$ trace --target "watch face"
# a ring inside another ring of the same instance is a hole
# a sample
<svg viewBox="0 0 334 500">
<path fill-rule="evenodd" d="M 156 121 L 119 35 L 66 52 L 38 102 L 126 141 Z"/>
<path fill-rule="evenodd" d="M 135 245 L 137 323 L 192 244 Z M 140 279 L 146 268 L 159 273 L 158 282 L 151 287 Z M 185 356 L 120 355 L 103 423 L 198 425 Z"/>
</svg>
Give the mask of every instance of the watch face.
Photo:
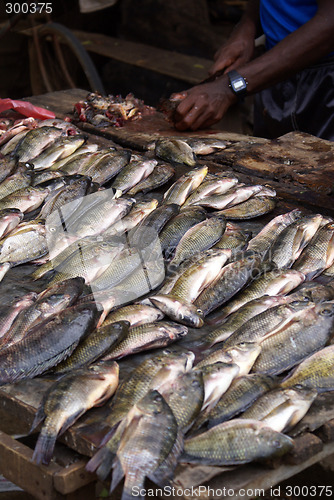
<svg viewBox="0 0 334 500">
<path fill-rule="evenodd" d="M 246 85 L 244 80 L 243 78 L 239 78 L 234 80 L 231 83 L 235 91 L 238 92 L 241 90 L 242 90 L 246 89 Z"/>
</svg>

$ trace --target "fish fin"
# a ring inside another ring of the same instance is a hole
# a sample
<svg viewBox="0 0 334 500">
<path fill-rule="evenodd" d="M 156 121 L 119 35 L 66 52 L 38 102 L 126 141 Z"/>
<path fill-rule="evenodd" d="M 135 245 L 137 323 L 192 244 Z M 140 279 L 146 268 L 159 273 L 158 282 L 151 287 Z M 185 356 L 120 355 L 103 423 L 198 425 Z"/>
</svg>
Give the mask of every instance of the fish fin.
<svg viewBox="0 0 334 500">
<path fill-rule="evenodd" d="M 113 196 L 114 199 L 117 199 L 121 197 L 123 193 L 122 190 L 118 189 L 117 188 Z"/>
<path fill-rule="evenodd" d="M 78 411 L 74 414 L 69 416 L 66 420 L 62 426 L 59 431 L 59 436 L 63 434 L 67 429 L 73 425 L 75 421 L 79 419 L 85 412 L 85 410 L 83 409 Z"/>
<path fill-rule="evenodd" d="M 223 463 L 219 464 L 219 460 L 213 458 L 194 456 L 189 454 L 185 452 L 183 452 L 179 458 L 179 462 L 182 463 L 190 463 L 204 465 L 211 465 L 215 466 L 224 465 L 229 465 Z"/>
<path fill-rule="evenodd" d="M 50 463 L 53 453 L 57 437 L 57 434 L 52 434 L 47 431 L 42 429 L 41 433 L 39 434 L 33 454 L 32 459 L 37 465 L 43 464 L 47 465 Z"/>
<path fill-rule="evenodd" d="M 46 416 L 44 410 L 44 406 L 45 405 L 41 404 L 37 411 L 37 412 L 35 415 L 34 420 L 31 427 L 29 431 L 29 434 L 31 434 L 45 418 Z"/>
<path fill-rule="evenodd" d="M 95 453 L 95 454 L 89 461 L 86 465 L 86 470 L 90 472 L 95 472 L 101 481 L 105 480 L 112 468 L 113 461 L 115 456 L 107 447 L 103 447 Z"/>
<path fill-rule="evenodd" d="M 183 450 L 184 443 L 184 439 L 183 432 L 179 429 L 176 439 L 172 448 L 169 454 L 163 462 L 159 466 L 154 472 L 147 476 L 151 481 L 162 487 L 170 485 L 178 462 L 179 457 Z"/>
<path fill-rule="evenodd" d="M 120 482 L 124 476 L 124 472 L 121 465 L 117 455 L 113 461 L 112 468 L 113 470 L 112 475 L 112 479 L 109 492 L 111 493 L 117 486 Z M 131 494 L 130 494 L 129 498 L 133 498 Z"/>
</svg>

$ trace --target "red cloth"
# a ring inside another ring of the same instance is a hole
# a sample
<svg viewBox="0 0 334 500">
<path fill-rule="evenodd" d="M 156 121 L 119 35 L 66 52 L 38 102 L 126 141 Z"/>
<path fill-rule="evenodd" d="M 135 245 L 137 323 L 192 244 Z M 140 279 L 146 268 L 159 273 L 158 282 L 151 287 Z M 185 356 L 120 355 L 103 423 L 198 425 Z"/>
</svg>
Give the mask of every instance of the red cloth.
<svg viewBox="0 0 334 500">
<path fill-rule="evenodd" d="M 29 102 L 18 100 L 13 100 L 9 98 L 0 99 L 0 113 L 5 110 L 12 109 L 20 113 L 25 116 L 30 117 L 41 120 L 46 119 L 53 119 L 56 115 L 52 112 L 44 108 L 38 107 L 33 105 Z"/>
</svg>

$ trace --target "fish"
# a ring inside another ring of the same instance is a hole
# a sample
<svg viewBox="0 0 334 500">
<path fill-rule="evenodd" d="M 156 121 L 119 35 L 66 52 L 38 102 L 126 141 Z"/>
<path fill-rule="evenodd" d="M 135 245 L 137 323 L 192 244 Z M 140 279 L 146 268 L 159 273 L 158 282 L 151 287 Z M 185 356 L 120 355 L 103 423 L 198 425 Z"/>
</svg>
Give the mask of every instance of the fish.
<svg viewBox="0 0 334 500">
<path fill-rule="evenodd" d="M 303 387 L 294 387 L 296 388 L 286 389 L 278 388 L 270 391 L 259 397 L 239 418 L 246 419 L 252 419 L 264 422 L 274 430 L 278 432 L 288 432 L 305 416 L 317 395 L 317 390 Z"/>
<path fill-rule="evenodd" d="M 24 213 L 29 213 L 36 209 L 42 204 L 46 197 L 49 193 L 49 189 L 45 189 L 38 187 L 29 186 L 24 188 L 20 189 L 5 197 L 0 200 L 0 210 L 11 208 L 16 208 L 20 210 Z"/>
<path fill-rule="evenodd" d="M 200 207 L 195 207 L 183 211 L 171 219 L 162 230 L 159 236 L 161 247 L 166 259 L 172 256 L 182 236 L 192 227 L 206 219 L 206 212 Z"/>
<path fill-rule="evenodd" d="M 46 465 L 50 463 L 53 453 L 57 437 L 62 434 L 78 420 L 86 411 L 95 406 L 102 404 L 111 397 L 117 388 L 119 376 L 119 368 L 117 362 L 105 362 L 78 369 L 64 376 L 59 380 L 53 383 L 44 396 L 42 403 L 36 414 L 32 428 L 33 429 L 43 420 L 42 427 L 37 440 L 32 458 L 33 462 Z"/>
<path fill-rule="evenodd" d="M 224 304 L 249 283 L 251 279 L 255 277 L 261 270 L 261 257 L 256 254 L 254 255 L 248 255 L 241 259 L 224 266 L 216 278 L 198 297 L 194 303 L 198 307 L 203 311 L 204 316 L 206 316 L 215 309 Z"/>
<path fill-rule="evenodd" d="M 129 213 L 113 224 L 107 229 L 104 233 L 106 237 L 110 237 L 116 235 L 121 235 L 127 232 L 134 228 L 148 215 L 155 210 L 158 206 L 158 201 L 154 199 L 147 202 L 139 202 L 134 204 Z"/>
<path fill-rule="evenodd" d="M 85 143 L 86 137 L 78 134 L 73 136 L 65 137 L 60 137 L 45 149 L 38 156 L 27 162 L 32 165 L 34 170 L 41 170 L 46 169 L 53 165 L 56 161 L 67 157 L 73 153 Z"/>
<path fill-rule="evenodd" d="M 242 342 L 231 347 L 226 347 L 220 348 L 210 353 L 201 360 L 196 366 L 196 368 L 202 368 L 209 365 L 220 362 L 235 363 L 239 368 L 238 376 L 240 376 L 248 374 L 252 368 L 256 360 L 259 356 L 261 352 L 261 345 L 256 342 Z"/>
<path fill-rule="evenodd" d="M 195 263 L 187 268 L 178 279 L 171 290 L 170 294 L 180 298 L 191 303 L 195 301 L 199 295 L 216 277 L 231 256 L 231 251 L 227 250 L 216 249 L 212 251 L 210 255 L 206 254 Z"/>
<path fill-rule="evenodd" d="M 165 275 L 164 263 L 161 254 L 157 253 L 153 244 L 153 252 L 151 257 L 149 251 L 143 258 L 141 265 L 136 268 L 129 276 L 124 279 L 116 286 L 111 289 L 111 293 L 115 299 L 115 307 L 126 305 L 139 298 L 151 292 L 159 286 L 163 282 Z"/>
<path fill-rule="evenodd" d="M 253 371 L 274 375 L 279 374 L 293 367 L 304 359 L 323 347 L 329 342 L 333 331 L 334 323 L 334 302 L 325 302 L 309 307 L 307 311 L 302 310 L 296 315 L 286 324 L 279 325 L 272 329 L 261 341 L 261 352 L 253 367 Z"/>
<path fill-rule="evenodd" d="M 277 378 L 267 375 L 255 373 L 237 377 L 233 380 L 229 388 L 222 396 L 215 406 L 205 416 L 204 422 L 207 422 L 207 426 L 209 429 L 220 423 L 230 420 L 246 410 L 264 394 L 273 389 L 278 383 Z"/>
<path fill-rule="evenodd" d="M 95 153 L 98 149 L 98 144 L 87 144 L 87 143 L 80 147 L 74 152 L 68 156 L 62 159 L 56 161 L 49 169 L 50 171 L 54 171 L 55 172 L 61 170 L 63 166 L 76 158 L 77 156 L 86 154 Z"/>
<path fill-rule="evenodd" d="M 9 196 L 19 190 L 27 187 L 31 185 L 33 176 L 33 173 L 29 167 L 28 168 L 23 165 L 19 165 L 15 170 L 2 181 L 0 185 L 0 198 L 1 200 Z"/>
<path fill-rule="evenodd" d="M 253 198 L 250 198 L 245 201 L 221 210 L 217 213 L 225 216 L 227 220 L 245 220 L 250 219 L 264 215 L 274 210 L 276 203 L 276 199 L 270 196 L 259 196 L 262 194 L 262 190 L 259 193 L 255 194 Z"/>
<path fill-rule="evenodd" d="M 100 242 L 85 246 L 74 252 L 57 267 L 57 272 L 50 282 L 50 286 L 58 282 L 68 278 L 79 276 L 83 277 L 86 283 L 89 283 L 100 276 L 108 267 L 113 260 L 118 256 L 122 249 L 122 246 L 102 241 Z"/>
<path fill-rule="evenodd" d="M 50 170 L 46 170 L 44 171 L 34 173 L 32 183 L 33 186 L 40 186 L 45 187 L 46 185 L 48 186 L 52 185 L 52 189 L 57 185 L 57 181 L 59 184 L 64 183 L 65 186 L 66 173 L 61 171 L 62 170 L 54 171 Z"/>
<path fill-rule="evenodd" d="M 92 151 L 84 151 L 80 152 L 80 148 L 77 154 L 61 165 L 61 170 L 68 175 L 76 174 L 78 173 L 82 174 L 82 175 L 104 155 L 104 153 L 98 150 Z M 56 164 L 49 168 L 52 170 L 59 168 L 57 164 Z"/>
<path fill-rule="evenodd" d="M 6 263 L 10 263 L 12 266 L 25 263 L 36 259 L 45 255 L 48 251 L 44 221 L 39 219 L 35 219 L 28 222 L 22 222 L 6 236 L 0 240 L 0 264 Z"/>
<path fill-rule="evenodd" d="M 238 365 L 232 362 L 233 363 L 219 362 L 220 361 L 197 368 L 201 370 L 203 377 L 205 395 L 201 411 L 210 410 L 215 406 L 220 398 L 228 389 L 234 379 L 239 375 L 240 369 Z"/>
<path fill-rule="evenodd" d="M 234 419 L 228 422 L 224 422 L 197 436 L 186 439 L 184 445 L 184 452 L 179 460 L 182 462 L 221 466 L 224 465 L 236 465 L 248 463 L 254 461 L 261 461 L 282 456 L 292 449 L 294 440 L 283 434 L 275 431 L 262 422 L 248 419 Z"/>
<path fill-rule="evenodd" d="M 4 237 L 14 229 L 15 229 L 22 220 L 25 215 L 18 209 L 12 208 L 8 208 L 10 209 L 5 209 L 0 211 L 0 238 Z"/>
<path fill-rule="evenodd" d="M 324 270 L 330 267 L 334 264 L 334 223 L 328 223 L 318 229 L 312 239 L 297 260 L 293 265 L 293 269 L 299 270 L 305 274 L 307 280 L 313 279 L 320 275 Z"/>
<path fill-rule="evenodd" d="M 287 227 L 281 232 L 279 237 L 273 244 L 267 257 L 279 268 L 290 268 L 298 258 L 306 246 L 311 240 L 317 231 L 322 220 L 322 216 L 318 214 L 316 215 L 305 216 L 300 219 L 298 219 Z"/>
<path fill-rule="evenodd" d="M 257 342 L 262 340 L 268 333 L 278 326 L 283 325 L 292 320 L 297 315 L 304 314 L 308 309 L 314 307 L 313 303 L 301 301 L 292 301 L 292 302 L 280 304 L 265 310 L 247 321 L 224 341 L 224 347 L 230 347 L 241 342 Z"/>
<path fill-rule="evenodd" d="M 35 302 L 37 298 L 37 294 L 34 292 L 29 292 L 21 297 L 10 306 L 8 311 L 1 315 L 0 337 L 0 343 L 2 342 L 2 338 L 8 331 L 12 325 L 17 316 L 24 310 L 28 308 Z"/>
<path fill-rule="evenodd" d="M 141 253 L 134 250 L 133 251 L 125 249 L 118 257 L 114 259 L 104 271 L 95 279 L 90 282 L 93 293 L 100 290 L 109 290 L 116 286 L 128 277 L 140 267 L 142 266 L 143 260 Z"/>
<path fill-rule="evenodd" d="M 263 186 L 257 185 L 253 186 L 238 186 L 224 194 L 215 194 L 204 198 L 193 203 L 195 206 L 198 205 L 205 207 L 213 208 L 217 210 L 225 209 L 243 202 L 247 200 L 252 196 L 261 191 L 262 187 Z"/>
<path fill-rule="evenodd" d="M 170 387 L 170 383 L 178 378 L 182 373 L 187 372 L 191 369 L 195 357 L 192 352 L 171 353 L 168 349 L 158 354 L 143 361 L 136 367 L 131 372 L 123 381 L 118 388 L 111 402 L 110 411 L 105 421 L 108 426 L 112 429 L 123 419 L 135 404 L 151 390 L 165 390 L 162 388 Z"/>
<path fill-rule="evenodd" d="M 25 163 L 30 161 L 39 155 L 45 149 L 58 138 L 66 134 L 62 130 L 56 127 L 50 126 L 44 126 L 42 127 L 36 128 L 29 131 L 18 144 L 14 150 L 12 154 L 17 160 L 19 162 Z"/>
<path fill-rule="evenodd" d="M 231 178 L 228 177 L 224 178 L 220 178 L 205 180 L 201 183 L 199 187 L 192 192 L 187 198 L 184 204 L 183 203 L 183 208 L 187 207 L 206 198 L 208 196 L 219 194 L 224 194 L 232 188 L 238 184 L 238 179 L 231 177 Z"/>
<path fill-rule="evenodd" d="M 188 329 L 184 326 L 179 325 L 175 323 L 163 321 L 160 321 L 137 326 L 130 327 L 128 333 L 125 338 L 121 340 L 118 344 L 110 349 L 107 354 L 104 355 L 104 359 L 113 359 L 117 360 L 134 353 L 157 348 L 164 347 L 188 334 Z"/>
<path fill-rule="evenodd" d="M 316 282 L 306 281 L 286 297 L 290 299 L 288 300 L 305 301 L 313 302 L 317 303 L 321 302 L 330 301 L 334 299 L 334 291 L 332 287 L 327 285 L 328 286 Z"/>
<path fill-rule="evenodd" d="M 83 197 L 87 194 L 91 184 L 91 178 L 79 175 L 77 176 L 73 176 L 71 183 L 66 185 L 55 191 L 51 195 L 46 201 L 39 214 L 40 218 L 46 219 L 54 212 L 56 212 L 56 216 L 59 217 L 58 210 L 64 211 L 63 206 L 72 202 L 71 209 L 76 208 L 80 205 Z M 49 225 L 53 219 L 48 221 Z M 73 204 L 74 200 L 76 204 Z M 66 214 L 66 207 L 65 212 Z"/>
<path fill-rule="evenodd" d="M 154 150 L 155 155 L 163 160 L 173 163 L 182 163 L 186 165 L 191 167 L 195 166 L 197 161 L 196 156 L 193 151 L 191 147 L 184 140 L 171 138 L 172 139 L 159 139 L 155 141 L 155 145 Z"/>
<path fill-rule="evenodd" d="M 280 385 L 283 388 L 287 388 L 296 386 L 303 387 L 314 388 L 320 393 L 334 390 L 334 345 L 330 345 L 319 350 L 304 360 L 290 373 L 284 378 Z"/>
<path fill-rule="evenodd" d="M 225 341 L 228 338 L 243 325 L 249 320 L 261 313 L 273 307 L 289 302 L 289 298 L 282 296 L 264 296 L 252 300 L 246 303 L 233 313 L 214 330 L 205 336 L 205 342 L 211 346 L 217 343 Z"/>
<path fill-rule="evenodd" d="M 228 316 L 229 314 L 233 313 L 248 302 L 254 299 L 263 297 L 265 295 L 272 296 L 289 294 L 287 293 L 296 288 L 305 281 L 305 275 L 301 272 L 295 270 L 283 269 L 266 272 L 263 276 L 259 276 L 252 282 L 248 285 L 246 289 L 240 292 L 228 305 L 224 307 L 223 312 L 224 316 Z M 220 319 L 222 319 L 223 315 L 220 315 Z"/>
<path fill-rule="evenodd" d="M 204 386 L 203 375 L 200 370 L 191 370 L 191 371 L 183 373 L 170 384 L 170 386 L 161 391 L 162 396 L 172 410 L 176 420 L 179 429 L 185 434 L 199 413 L 203 405 L 204 399 Z"/>
<path fill-rule="evenodd" d="M 181 206 L 184 204 L 187 198 L 194 190 L 198 188 L 203 181 L 209 171 L 207 165 L 202 167 L 197 167 L 194 169 L 187 172 L 174 182 L 170 188 L 164 193 L 163 204 L 172 204 L 174 203 Z"/>
<path fill-rule="evenodd" d="M 114 490 L 124 475 L 125 477 L 124 487 L 122 496 L 123 500 L 132 498 L 133 489 L 143 488 L 146 475 L 154 481 L 154 474 L 172 450 L 177 438 L 178 428 L 173 412 L 158 391 L 151 390 L 144 398 L 137 402 L 135 406 L 128 415 L 125 422 L 119 429 L 119 444 L 115 459 L 113 451 L 108 451 L 108 444 L 97 453 L 88 463 L 86 468 L 91 472 L 96 471 L 97 476 L 101 479 L 107 477 L 112 468 L 113 471 L 110 493 Z"/>
<path fill-rule="evenodd" d="M 164 315 L 160 310 L 152 306 L 143 304 L 131 304 L 131 305 L 123 307 L 115 311 L 113 311 L 108 315 L 103 324 L 103 326 L 108 325 L 114 322 L 121 321 L 128 321 L 131 326 L 139 326 L 144 324 L 156 322 L 162 319 Z"/>
<path fill-rule="evenodd" d="M 97 310 L 95 305 L 91 304 L 80 304 L 66 309 L 37 325 L 33 329 L 29 330 L 27 336 L 22 340 L 5 349 L 1 350 L 0 355 L 1 364 L 0 373 L 0 384 L 11 383 L 28 378 L 32 378 L 47 371 L 71 354 L 82 338 L 94 329 L 100 314 Z"/>
<path fill-rule="evenodd" d="M 263 228 L 260 232 L 249 241 L 247 248 L 247 250 L 251 250 L 264 256 L 266 255 L 273 244 L 278 238 L 285 228 L 289 226 L 294 222 L 300 219 L 303 215 L 301 211 L 297 209 L 291 211 L 281 215 L 275 217 L 267 224 Z"/>
<path fill-rule="evenodd" d="M 151 244 L 154 239 L 155 241 L 164 227 L 172 217 L 178 214 L 179 210 L 179 206 L 176 204 L 170 204 L 167 206 L 159 206 L 151 212 L 135 227 L 129 232 L 129 240 L 131 241 L 131 245 L 137 248 L 145 248 Z"/>
<path fill-rule="evenodd" d="M 192 304 L 173 295 L 169 295 L 157 294 L 149 297 L 150 302 L 159 309 L 171 319 L 180 323 L 184 325 L 196 328 L 202 327 L 204 323 L 203 318 L 202 311 Z"/>
<path fill-rule="evenodd" d="M 134 204 L 134 200 L 132 199 L 121 198 L 116 200 L 112 199 L 108 199 L 97 204 L 88 211 L 85 212 L 75 225 L 70 228 L 72 234 L 80 236 L 80 238 L 84 238 L 88 236 L 92 236 L 103 233 L 107 229 L 113 224 L 124 216 L 128 214 Z"/>
<path fill-rule="evenodd" d="M 60 374 L 66 373 L 81 368 L 85 368 L 101 358 L 110 350 L 127 336 L 130 324 L 126 321 L 119 321 L 93 330 L 89 335 L 81 340 L 76 348 L 70 356 L 61 362 L 53 369 L 53 373 Z"/>
<path fill-rule="evenodd" d="M 39 294 L 31 306 L 20 312 L 4 337 L 0 341 L 0 345 L 5 348 L 23 339 L 32 328 L 49 317 L 60 312 L 66 308 L 74 304 L 83 290 L 83 286 L 84 282 L 82 278 L 74 278 L 58 283 L 54 286 L 47 288 Z"/>
<path fill-rule="evenodd" d="M 218 242 L 213 248 L 230 249 L 237 251 L 246 249 L 247 244 L 251 237 L 251 233 L 243 230 L 238 226 L 227 221 L 224 234 Z"/>
<path fill-rule="evenodd" d="M 128 191 L 134 186 L 144 179 L 148 177 L 153 171 L 158 162 L 154 159 L 149 160 L 130 161 L 121 171 L 117 176 L 111 186 L 112 188 L 116 190 L 115 197 L 117 198 L 121 196 Z"/>
<path fill-rule="evenodd" d="M 224 149 L 229 145 L 228 141 L 218 139 L 208 138 L 188 138 L 184 139 L 191 148 L 196 155 L 206 155 L 220 151 Z"/>
<path fill-rule="evenodd" d="M 170 270 L 176 267 L 184 261 L 196 254 L 212 248 L 220 239 L 225 229 L 226 222 L 224 218 L 212 217 L 203 221 L 190 228 L 181 238 L 175 250 L 174 257 L 170 260 L 169 267 Z"/>
<path fill-rule="evenodd" d="M 88 168 L 84 170 L 85 175 L 91 177 L 93 182 L 96 182 L 100 185 L 104 185 L 121 172 L 129 163 L 131 155 L 129 151 L 125 150 L 113 150 L 111 149 L 106 151 L 106 154 L 100 155 L 97 161 L 90 164 Z"/>
<path fill-rule="evenodd" d="M 20 132 L 15 135 L 9 140 L 5 144 L 4 143 L 0 149 L 1 154 L 5 156 L 6 155 L 10 155 L 14 150 L 18 144 L 29 131 L 29 129 L 27 128 L 23 128 Z M 1 142 L 0 140 L 1 144 L 4 133 L 1 137 Z"/>
<path fill-rule="evenodd" d="M 154 190 L 167 183 L 174 175 L 175 171 L 170 165 L 166 164 L 157 164 L 154 168 L 153 172 L 147 177 L 131 188 L 127 193 L 129 196 L 133 196 L 140 192 L 144 194 Z"/>
<path fill-rule="evenodd" d="M 1 185 L 7 178 L 8 177 L 14 174 L 17 169 L 17 164 L 15 160 L 14 159 L 10 159 L 7 157 L 3 157 L 5 158 L 0 158 L 0 181 Z M 1 189 L 0 192 L 3 196 L 3 189 Z"/>
</svg>

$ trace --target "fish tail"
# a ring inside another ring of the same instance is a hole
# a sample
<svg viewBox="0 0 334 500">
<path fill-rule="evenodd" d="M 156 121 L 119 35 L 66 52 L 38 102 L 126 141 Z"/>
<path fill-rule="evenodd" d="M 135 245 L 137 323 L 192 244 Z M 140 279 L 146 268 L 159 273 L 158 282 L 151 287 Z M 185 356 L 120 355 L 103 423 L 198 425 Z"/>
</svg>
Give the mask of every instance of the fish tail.
<svg viewBox="0 0 334 500">
<path fill-rule="evenodd" d="M 139 479 L 138 477 L 136 478 L 128 476 L 126 476 L 125 479 L 121 500 L 133 500 L 133 498 L 137 498 L 138 499 L 143 500 L 146 498 L 140 494 L 141 490 L 143 490 L 144 482 L 144 477 Z"/>
<path fill-rule="evenodd" d="M 39 465 L 43 463 L 46 465 L 50 463 L 53 453 L 57 436 L 57 433 L 51 433 L 47 430 L 42 430 L 37 441 L 32 458 L 32 461 Z"/>
<path fill-rule="evenodd" d="M 104 481 L 107 477 L 112 469 L 113 461 L 116 455 L 110 451 L 107 447 L 104 447 L 97 451 L 97 452 L 89 461 L 86 466 L 86 470 L 90 472 L 96 472 L 96 473 L 100 480 Z"/>
</svg>

